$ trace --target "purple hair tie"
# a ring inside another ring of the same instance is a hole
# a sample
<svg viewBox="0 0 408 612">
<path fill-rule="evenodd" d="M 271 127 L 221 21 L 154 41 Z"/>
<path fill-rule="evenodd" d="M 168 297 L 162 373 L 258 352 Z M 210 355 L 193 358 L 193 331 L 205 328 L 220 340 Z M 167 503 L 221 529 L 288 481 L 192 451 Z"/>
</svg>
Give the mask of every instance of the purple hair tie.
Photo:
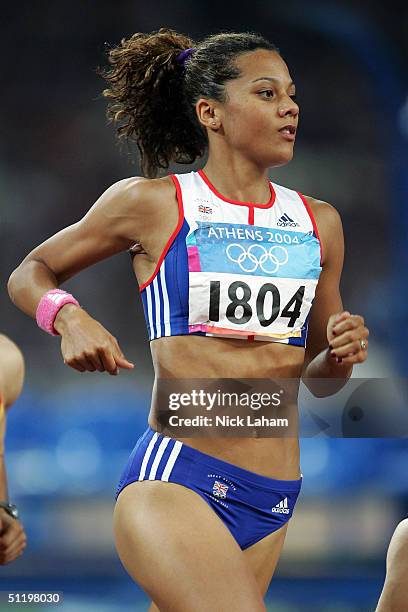
<svg viewBox="0 0 408 612">
<path fill-rule="evenodd" d="M 184 65 L 187 59 L 196 49 L 197 48 L 189 48 L 183 51 L 177 56 L 176 61 L 181 64 Z"/>
</svg>

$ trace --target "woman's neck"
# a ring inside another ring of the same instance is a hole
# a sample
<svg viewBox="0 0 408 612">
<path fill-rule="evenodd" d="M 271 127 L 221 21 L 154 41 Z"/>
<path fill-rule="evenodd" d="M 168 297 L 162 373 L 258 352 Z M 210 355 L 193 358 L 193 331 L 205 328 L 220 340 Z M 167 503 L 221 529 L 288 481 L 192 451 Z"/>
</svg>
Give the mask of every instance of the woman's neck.
<svg viewBox="0 0 408 612">
<path fill-rule="evenodd" d="M 241 160 L 216 160 L 210 157 L 203 168 L 203 170 L 208 179 L 223 196 L 230 199 L 245 202 L 251 202 L 259 204 L 264 204 L 269 202 L 271 196 L 269 184 L 268 168 L 260 169 L 251 164 L 246 163 Z"/>
</svg>

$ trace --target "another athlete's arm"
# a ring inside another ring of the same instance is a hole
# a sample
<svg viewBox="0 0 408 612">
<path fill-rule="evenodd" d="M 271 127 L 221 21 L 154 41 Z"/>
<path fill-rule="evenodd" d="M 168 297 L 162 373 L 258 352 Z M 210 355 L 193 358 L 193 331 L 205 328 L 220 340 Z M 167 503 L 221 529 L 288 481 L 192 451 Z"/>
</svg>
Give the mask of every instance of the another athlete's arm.
<svg viewBox="0 0 408 612">
<path fill-rule="evenodd" d="M 107 189 L 81 220 L 55 234 L 30 252 L 10 277 L 8 283 L 9 294 L 14 304 L 34 319 L 39 301 L 46 292 L 59 286 L 82 270 L 102 260 L 127 249 L 137 241 L 141 242 L 149 225 L 158 220 L 157 199 L 150 197 L 152 181 L 137 177 L 119 181 Z M 115 337 L 83 309 L 68 303 L 60 309 L 54 323 L 55 328 L 62 336 L 61 348 L 65 363 L 80 371 L 108 371 L 113 374 L 118 372 L 118 367 L 132 368 L 133 364 L 126 360 Z"/>
<path fill-rule="evenodd" d="M 24 361 L 22 353 L 15 343 L 5 335 L 0 332 L 0 501 L 4 501 L 8 499 L 8 491 L 6 469 L 4 459 L 5 448 L 4 447 L 6 428 L 7 411 L 16 400 L 21 392 L 24 380 Z"/>
<path fill-rule="evenodd" d="M 317 396 L 326 396 L 335 393 L 344 385 L 351 374 L 354 363 L 362 363 L 366 358 L 368 352 L 362 350 L 358 340 L 364 339 L 367 345 L 368 330 L 364 325 L 363 317 L 344 311 L 339 287 L 344 258 L 344 237 L 340 216 L 334 207 L 327 203 L 309 199 L 318 226 L 323 252 L 322 270 L 310 314 L 305 358 L 302 377 L 307 387 Z M 328 379 L 324 385 L 321 381 L 313 381 L 313 379 Z"/>
<path fill-rule="evenodd" d="M 6 412 L 20 395 L 24 380 L 24 360 L 21 352 L 17 345 L 6 336 L 0 333 L 0 501 L 9 502 L 4 442 L 6 427 Z M 21 555 L 26 545 L 26 536 L 23 525 L 17 520 L 9 515 L 4 508 L 0 508 L 0 566 L 9 563 Z"/>
<path fill-rule="evenodd" d="M 3 399 L 5 408 L 9 408 L 16 400 L 19 396 L 21 392 L 24 380 L 24 359 L 21 351 L 15 343 L 4 334 L 0 333 L 0 395 Z"/>
</svg>

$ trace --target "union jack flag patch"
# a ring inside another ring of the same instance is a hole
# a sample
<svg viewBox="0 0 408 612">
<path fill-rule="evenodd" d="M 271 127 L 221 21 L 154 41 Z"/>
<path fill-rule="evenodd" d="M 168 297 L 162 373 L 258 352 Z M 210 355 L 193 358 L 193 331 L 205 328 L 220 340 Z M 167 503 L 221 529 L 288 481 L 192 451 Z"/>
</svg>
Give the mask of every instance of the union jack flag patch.
<svg viewBox="0 0 408 612">
<path fill-rule="evenodd" d="M 218 497 L 222 498 L 226 498 L 226 495 L 229 487 L 226 485 L 218 481 L 215 481 L 213 485 L 213 494 Z"/>
<path fill-rule="evenodd" d="M 201 204 L 198 207 L 198 211 L 201 213 L 210 214 L 212 213 L 212 209 L 208 206 L 205 206 Z"/>
</svg>

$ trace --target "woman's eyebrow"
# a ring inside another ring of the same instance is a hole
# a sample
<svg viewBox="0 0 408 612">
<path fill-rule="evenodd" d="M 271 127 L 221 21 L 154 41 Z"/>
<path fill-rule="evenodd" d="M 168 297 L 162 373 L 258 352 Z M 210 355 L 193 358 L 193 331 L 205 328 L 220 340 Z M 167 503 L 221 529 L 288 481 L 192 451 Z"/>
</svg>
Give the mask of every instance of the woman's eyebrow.
<svg viewBox="0 0 408 612">
<path fill-rule="evenodd" d="M 262 80 L 268 80 L 274 82 L 280 82 L 281 80 L 281 79 L 276 77 L 272 77 L 264 76 L 265 77 L 260 77 L 250 82 L 253 83 Z M 296 84 L 292 81 L 289 82 L 288 87 L 289 87 Z"/>
</svg>

